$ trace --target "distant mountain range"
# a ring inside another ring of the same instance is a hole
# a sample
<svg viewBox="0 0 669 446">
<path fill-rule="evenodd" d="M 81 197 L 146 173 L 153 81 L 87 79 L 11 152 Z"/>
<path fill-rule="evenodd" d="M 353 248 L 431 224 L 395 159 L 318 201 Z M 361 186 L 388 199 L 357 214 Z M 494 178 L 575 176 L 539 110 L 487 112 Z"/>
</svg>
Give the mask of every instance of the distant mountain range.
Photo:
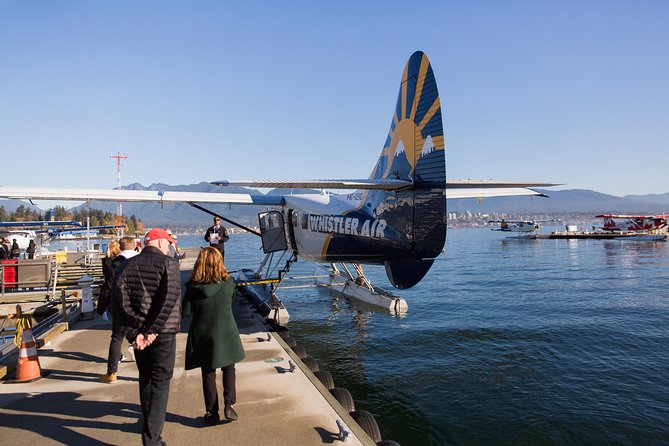
<svg viewBox="0 0 669 446">
<path fill-rule="evenodd" d="M 0 206 L 3 206 L 6 212 L 15 212 L 18 207 L 22 205 L 28 207 L 29 209 L 38 211 L 43 212 L 39 207 L 32 205 L 28 202 L 22 200 L 12 199 L 0 199 Z"/>
<path fill-rule="evenodd" d="M 665 204 L 669 203 L 669 193 L 664 193 L 662 194 L 658 194 L 636 195 L 628 195 L 624 197 L 636 201 L 641 201 L 655 203 L 661 203 Z"/>
<path fill-rule="evenodd" d="M 669 213 L 669 193 L 641 195 L 630 195 L 619 197 L 588 190 L 573 189 L 558 191 L 540 190 L 550 198 L 536 197 L 510 197 L 490 198 L 481 203 L 474 199 L 448 200 L 448 212 L 462 212 L 466 211 L 487 213 L 502 212 L 513 214 L 590 213 L 594 215 L 601 213 L 623 213 L 646 214 Z M 163 205 L 148 203 L 123 203 L 124 216 L 136 215 L 146 226 L 165 225 L 177 227 L 202 227 L 208 225 L 211 220 L 207 214 L 186 204 L 167 204 Z M 257 206 L 235 205 L 204 205 L 209 209 L 244 225 L 257 225 L 257 214 L 265 209 Z M 124 189 L 137 190 L 160 190 L 202 192 L 216 192 L 222 189 L 205 182 L 195 184 L 174 186 L 161 183 L 157 183 L 146 186 L 136 183 L 125 186 Z M 0 200 L 0 204 L 9 212 L 14 210 L 21 204 L 33 207 L 29 203 L 17 200 Z M 90 207 L 111 212 L 116 212 L 116 204 L 109 202 L 91 202 Z M 228 187 L 225 192 L 259 194 L 258 190 L 236 187 Z M 306 192 L 305 190 L 284 190 L 276 189 L 269 192 L 271 195 Z M 85 208 L 86 204 L 78 207 Z"/>
<path fill-rule="evenodd" d="M 574 189 L 557 191 L 537 189 L 550 197 L 508 197 L 490 198 L 479 204 L 476 199 L 448 200 L 448 212 L 464 211 L 522 213 L 529 214 L 577 213 L 591 213 L 595 214 L 608 213 L 624 213 L 647 214 L 669 213 L 669 194 L 630 195 L 621 197 L 605 194 L 590 190 Z"/>
</svg>

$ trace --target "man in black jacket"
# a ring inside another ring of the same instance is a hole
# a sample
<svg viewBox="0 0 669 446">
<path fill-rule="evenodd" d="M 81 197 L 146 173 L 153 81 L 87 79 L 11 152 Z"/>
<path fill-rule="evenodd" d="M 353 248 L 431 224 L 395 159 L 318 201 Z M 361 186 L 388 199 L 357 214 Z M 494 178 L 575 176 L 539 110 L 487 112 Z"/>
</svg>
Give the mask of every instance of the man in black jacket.
<svg viewBox="0 0 669 446">
<path fill-rule="evenodd" d="M 175 363 L 176 337 L 181 320 L 181 311 L 180 300 L 181 294 L 179 265 L 177 260 L 166 255 L 170 244 L 174 242 L 164 229 L 154 228 L 145 235 L 145 248 L 136 256 L 128 260 L 118 268 L 112 288 L 110 303 L 114 319 L 127 328 L 126 337 L 133 344 L 139 375 L 140 403 L 143 415 L 142 442 L 144 446 L 159 446 L 164 445 L 161 435 L 163 429 L 169 393 L 169 388 Z"/>
<path fill-rule="evenodd" d="M 229 237 L 227 231 L 225 227 L 221 225 L 219 217 L 214 217 L 214 225 L 208 228 L 204 237 L 204 239 L 210 243 L 210 246 L 214 247 L 219 250 L 219 251 L 225 260 L 224 251 L 224 243 L 228 241 Z"/>
</svg>

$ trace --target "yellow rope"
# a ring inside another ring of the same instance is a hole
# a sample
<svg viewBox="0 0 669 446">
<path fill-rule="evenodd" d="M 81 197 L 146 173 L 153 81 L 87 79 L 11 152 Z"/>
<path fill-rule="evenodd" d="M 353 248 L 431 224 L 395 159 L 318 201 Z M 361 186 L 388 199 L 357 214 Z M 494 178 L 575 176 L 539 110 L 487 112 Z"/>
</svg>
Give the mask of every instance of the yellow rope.
<svg viewBox="0 0 669 446">
<path fill-rule="evenodd" d="M 31 329 L 31 319 L 29 315 L 21 315 L 17 320 L 16 330 L 16 334 L 14 340 L 15 345 L 16 344 L 17 348 L 21 348 L 22 338 L 22 334 L 24 329 Z"/>
</svg>

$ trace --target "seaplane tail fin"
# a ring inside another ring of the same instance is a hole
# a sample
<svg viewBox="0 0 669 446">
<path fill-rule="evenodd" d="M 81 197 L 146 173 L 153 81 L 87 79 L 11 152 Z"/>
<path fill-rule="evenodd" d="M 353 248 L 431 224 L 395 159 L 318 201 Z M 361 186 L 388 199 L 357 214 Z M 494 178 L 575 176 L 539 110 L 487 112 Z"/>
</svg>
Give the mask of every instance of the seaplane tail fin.
<svg viewBox="0 0 669 446">
<path fill-rule="evenodd" d="M 385 262 L 387 276 L 395 287 L 401 289 L 410 288 L 419 282 L 430 268 L 435 258 L 442 252 L 445 241 L 447 224 L 445 187 L 446 183 L 444 147 L 444 136 L 439 95 L 431 64 L 424 52 L 416 51 L 409 59 L 403 73 L 396 105 L 387 138 L 370 179 L 407 181 L 410 187 L 393 191 L 378 190 L 368 191 L 368 199 L 362 202 L 371 202 L 377 218 L 385 219 L 389 226 L 406 232 L 411 249 L 409 257 Z"/>
</svg>

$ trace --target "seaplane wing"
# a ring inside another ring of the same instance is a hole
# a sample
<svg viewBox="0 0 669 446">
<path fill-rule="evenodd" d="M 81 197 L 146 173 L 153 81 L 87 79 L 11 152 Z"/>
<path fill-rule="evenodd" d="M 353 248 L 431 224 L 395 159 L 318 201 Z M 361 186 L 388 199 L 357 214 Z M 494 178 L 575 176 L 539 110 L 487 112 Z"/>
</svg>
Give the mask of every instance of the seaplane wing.
<svg viewBox="0 0 669 446">
<path fill-rule="evenodd" d="M 542 223 L 558 221 L 557 219 L 539 220 L 510 220 L 502 219 L 500 220 L 489 220 L 488 223 L 496 223 L 519 224 L 527 224 L 527 225 L 531 224 L 533 225 L 538 223 Z"/>
<path fill-rule="evenodd" d="M 301 188 L 324 189 L 385 190 L 398 190 L 412 187 L 413 181 L 393 179 L 343 179 L 335 180 L 319 180 L 285 181 L 259 180 L 221 180 L 212 182 L 211 184 L 222 186 L 232 186 L 262 188 L 273 188 L 294 189 Z"/>
<path fill-rule="evenodd" d="M 529 182 L 518 182 L 487 180 L 448 180 L 446 183 L 446 197 L 449 199 L 456 199 L 473 198 L 482 199 L 491 197 L 516 196 L 536 196 L 547 197 L 546 195 L 530 188 L 537 187 L 549 187 L 558 185 L 551 183 Z"/>
<path fill-rule="evenodd" d="M 447 198 L 479 198 L 528 195 L 545 196 L 530 188 L 552 186 L 548 183 L 455 180 L 447 181 L 444 135 L 440 99 L 432 67 L 425 53 L 417 51 L 409 59 L 402 73 L 397 100 L 394 104 L 389 130 L 383 137 L 380 153 L 367 179 L 295 181 L 215 181 L 221 186 L 220 192 L 198 192 L 29 188 L 0 187 L 0 197 L 19 199 L 133 201 L 164 203 L 188 203 L 209 213 L 196 203 L 223 203 L 277 206 L 276 210 L 262 212 L 259 216 L 260 235 L 265 253 L 291 249 L 294 255 L 316 262 L 370 264 L 384 265 L 387 277 L 396 288 L 407 289 L 420 282 L 444 248 L 447 229 Z M 315 193 L 298 193 L 279 196 L 227 193 L 225 186 L 245 186 L 261 188 L 318 189 Z M 337 194 L 326 193 L 321 190 L 353 189 L 347 193 Z"/>
<path fill-rule="evenodd" d="M 32 221 L 10 222 L 0 222 L 0 227 L 11 228 L 46 227 L 71 226 L 75 226 L 82 227 L 82 222 L 74 221 L 56 221 L 42 220 L 40 221 Z"/>
<path fill-rule="evenodd" d="M 157 190 L 88 189 L 78 188 L 17 187 L 0 186 L 0 197 L 14 199 L 45 200 L 100 201 L 126 202 L 187 203 L 245 204 L 267 206 L 279 206 L 285 203 L 284 197 L 253 194 L 214 192 L 192 192 Z M 412 187 L 412 182 L 401 180 L 354 180 L 340 180 L 246 181 L 218 180 L 210 183 L 219 186 L 237 186 L 267 188 L 281 188 L 290 189 L 294 188 L 376 190 L 400 190 Z M 499 197 L 506 196 L 547 196 L 543 193 L 530 189 L 530 187 L 549 187 L 555 185 L 550 183 L 520 183 L 464 180 L 446 182 L 446 198 L 450 199 Z M 64 222 L 60 224 L 70 224 L 70 222 Z"/>
<path fill-rule="evenodd" d="M 56 236 L 62 233 L 75 232 L 82 232 L 95 231 L 109 229 L 120 229 L 126 227 L 123 225 L 96 225 L 94 226 L 81 227 L 65 228 L 58 228 L 50 229 L 46 231 L 48 233 L 52 236 Z"/>
<path fill-rule="evenodd" d="M 291 181 L 243 180 L 221 180 L 210 183 L 219 186 L 229 186 L 263 188 L 275 188 L 292 189 L 305 188 L 322 189 L 387 190 L 399 190 L 413 187 L 412 181 L 393 179 L 347 179 L 345 180 L 313 180 Z M 487 180 L 448 180 L 446 184 L 446 198 L 451 199 L 500 197 L 505 196 L 536 196 L 547 197 L 542 193 L 531 189 L 531 187 L 549 187 L 554 186 L 558 184 L 537 182 L 529 183 Z"/>
<path fill-rule="evenodd" d="M 279 196 L 267 196 L 260 194 L 225 193 L 203 192 L 159 191 L 150 190 L 146 191 L 141 190 L 97 189 L 57 188 L 23 187 L 14 187 L 0 186 L 0 197 L 5 198 L 37 200 L 107 201 L 120 202 L 143 202 L 166 203 L 217 203 L 250 204 L 270 206 L 283 204 L 283 198 Z"/>
</svg>

